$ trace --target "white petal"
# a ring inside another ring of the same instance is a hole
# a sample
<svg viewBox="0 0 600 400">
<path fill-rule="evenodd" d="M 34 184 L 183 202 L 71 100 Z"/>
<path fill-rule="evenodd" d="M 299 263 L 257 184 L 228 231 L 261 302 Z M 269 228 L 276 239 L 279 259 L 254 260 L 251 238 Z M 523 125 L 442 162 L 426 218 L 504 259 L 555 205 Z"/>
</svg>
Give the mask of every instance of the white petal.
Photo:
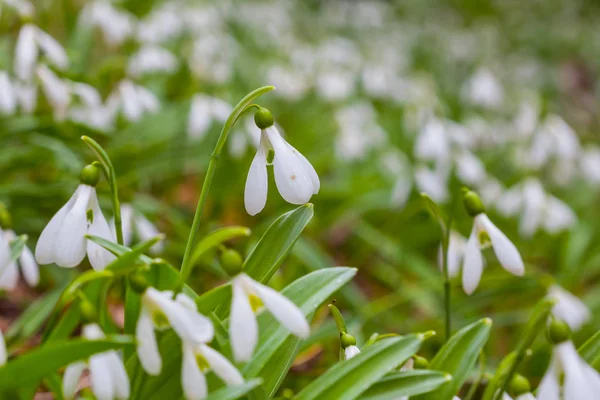
<svg viewBox="0 0 600 400">
<path fill-rule="evenodd" d="M 115 390 L 114 383 L 111 371 L 111 366 L 108 358 L 107 358 L 105 353 L 99 353 L 101 354 L 96 354 L 90 357 L 89 361 L 89 365 L 91 380 L 92 391 L 98 400 L 112 400 L 115 396 Z"/>
<path fill-rule="evenodd" d="M 501 265 L 508 271 L 517 276 L 523 276 L 525 272 L 524 264 L 520 254 L 514 244 L 507 238 L 505 234 L 498 229 L 489 219 L 485 214 L 479 214 L 475 219 L 482 225 L 489 236 L 495 253 Z"/>
<path fill-rule="evenodd" d="M 461 235 L 455 232 L 451 232 L 450 239 L 449 239 L 447 260 L 448 266 L 448 273 L 451 278 L 457 277 L 460 271 L 460 266 L 463 259 L 466 243 L 465 238 Z"/>
<path fill-rule="evenodd" d="M 118 399 L 127 400 L 130 396 L 130 384 L 128 376 L 122 360 L 116 351 L 111 351 L 106 354 L 107 359 L 110 364 L 110 371 L 112 376 L 112 380 L 114 385 L 115 397 Z"/>
<path fill-rule="evenodd" d="M 555 351 L 564 371 L 564 399 L 591 400 L 597 399 L 597 393 L 593 390 L 592 383 L 587 381 L 587 377 L 583 367 L 585 365 L 574 346 L 571 342 L 565 342 L 555 346 Z"/>
<path fill-rule="evenodd" d="M 299 152 L 288 143 L 289 147 L 293 149 L 293 150 L 304 165 L 304 169 L 308 174 L 311 180 L 313 187 L 313 194 L 318 194 L 320 187 L 320 180 L 314 168 L 310 162 Z"/>
<path fill-rule="evenodd" d="M 142 86 L 137 85 L 136 88 L 137 95 L 139 102 L 146 112 L 147 111 L 152 112 L 157 111 L 160 107 L 160 103 L 157 97 L 153 93 L 153 92 Z"/>
<path fill-rule="evenodd" d="M 63 120 L 67 115 L 67 108 L 70 104 L 71 96 L 70 89 L 67 83 L 53 73 L 49 68 L 44 65 L 40 65 L 36 71 L 41 83 L 41 87 L 46 98 L 53 108 L 55 117 L 58 120 Z"/>
<path fill-rule="evenodd" d="M 537 391 L 537 395 L 540 400 L 560 400 L 560 388 L 556 373 L 555 366 L 551 365 L 546 373 L 543 378 L 539 386 Z"/>
<path fill-rule="evenodd" d="M 286 142 L 281 136 L 275 127 L 272 126 L 266 129 L 269 141 L 275 152 L 273 163 L 276 186 L 282 197 L 291 204 L 304 204 L 309 201 L 314 192 L 311 171 L 306 170 L 305 163 L 298 156 L 297 151 Z"/>
<path fill-rule="evenodd" d="M 25 113 L 31 113 L 35 110 L 37 103 L 37 85 L 27 82 L 14 82 L 14 88 L 17 99 L 22 111 Z"/>
<path fill-rule="evenodd" d="M 358 347 L 353 345 L 350 346 L 349 346 L 345 349 L 344 350 L 345 359 L 347 360 L 361 353 Z"/>
<path fill-rule="evenodd" d="M 310 335 L 310 327 L 304 313 L 289 299 L 277 291 L 267 286 L 261 284 L 248 277 L 247 279 L 262 301 L 264 305 L 269 311 L 278 321 L 295 335 L 305 339 Z"/>
<path fill-rule="evenodd" d="M 77 362 L 67 366 L 64 373 L 63 378 L 63 397 L 67 400 L 74 399 L 80 379 L 87 365 L 83 362 Z"/>
<path fill-rule="evenodd" d="M 136 326 L 136 332 L 137 352 L 140 362 L 140 363 L 146 372 L 151 375 L 157 375 L 160 373 L 162 366 L 162 362 L 158 347 L 156 340 L 152 318 L 146 309 L 143 306 Z"/>
<path fill-rule="evenodd" d="M 147 241 L 159 235 L 160 233 L 154 224 L 147 219 L 146 217 L 139 213 L 135 213 L 135 224 L 140 240 L 143 242 Z M 162 252 L 163 248 L 163 241 L 161 240 L 150 248 L 150 253 L 156 254 Z"/>
<path fill-rule="evenodd" d="M 549 288 L 549 297 L 553 298 L 556 302 L 553 308 L 552 312 L 555 317 L 562 320 L 568 324 L 572 330 L 577 330 L 587 321 L 592 317 L 590 311 L 584 303 L 575 296 L 563 289 L 557 285 L 554 285 Z"/>
<path fill-rule="evenodd" d="M 34 68 L 37 60 L 38 52 L 36 41 L 37 27 L 32 24 L 26 24 L 20 30 L 15 49 L 14 71 L 18 78 L 23 81 L 29 81 L 33 78 Z"/>
<path fill-rule="evenodd" d="M 198 140 L 203 137 L 211 123 L 210 112 L 210 103 L 206 97 L 202 95 L 195 95 L 192 100 L 188 118 L 187 131 L 188 135 L 193 138 Z"/>
<path fill-rule="evenodd" d="M 86 339 L 91 340 L 97 340 L 101 339 L 105 337 L 104 333 L 99 325 L 95 323 L 92 323 L 88 324 L 83 327 L 82 334 Z"/>
<path fill-rule="evenodd" d="M 7 358 L 7 350 L 5 340 L 1 329 L 0 332 L 0 367 L 1 367 L 6 364 Z"/>
<path fill-rule="evenodd" d="M 39 268 L 31 251 L 27 246 L 25 246 L 20 256 L 19 261 L 21 268 L 22 273 L 25 280 L 30 287 L 35 287 L 39 282 Z"/>
<path fill-rule="evenodd" d="M 243 283 L 239 276 L 232 281 L 232 297 L 230 318 L 229 333 L 231 345 L 235 360 L 239 362 L 244 361 L 248 361 L 251 357 L 258 339 L 258 328 L 256 319 L 246 294 L 243 288 Z"/>
<path fill-rule="evenodd" d="M 207 395 L 207 388 L 205 376 L 200 370 L 195 357 L 192 346 L 184 342 L 182 347 L 182 360 L 181 383 L 186 400 L 197 400 L 204 399 Z"/>
<path fill-rule="evenodd" d="M 93 220 L 88 229 L 88 234 L 100 237 L 112 242 L 116 241 L 105 218 L 98 204 L 95 188 L 92 188 L 90 197 L 89 206 L 93 214 Z M 91 240 L 87 240 L 87 253 L 90 263 L 95 270 L 101 270 L 117 258 L 114 255 L 102 247 Z"/>
<path fill-rule="evenodd" d="M 132 206 L 129 204 L 121 204 L 121 215 L 122 225 L 123 241 L 126 246 L 130 246 L 132 242 L 133 238 L 133 234 L 134 212 Z M 114 228 L 114 218 L 111 225 Z M 117 232 L 114 230 L 113 228 L 113 232 Z"/>
<path fill-rule="evenodd" d="M 541 183 L 537 179 L 530 178 L 523 184 L 523 197 L 524 205 L 520 225 L 520 231 L 523 236 L 528 237 L 533 236 L 543 221 L 543 217 L 544 206 L 546 199 L 546 194 Z"/>
<path fill-rule="evenodd" d="M 15 289 L 18 283 L 19 277 L 17 264 L 14 261 L 9 263 L 0 276 L 0 288 L 11 291 Z"/>
<path fill-rule="evenodd" d="M 0 93 L 2 93 L 2 96 L 0 96 L 0 114 L 11 115 L 16 112 L 17 102 L 16 94 L 7 72 L 5 71 L 0 71 Z"/>
<path fill-rule="evenodd" d="M 42 232 L 36 245 L 35 254 L 36 261 L 41 264 L 49 264 L 55 262 L 55 253 L 57 236 L 65 219 L 65 218 L 74 205 L 82 190 L 83 185 L 80 185 L 68 201 L 51 219 Z"/>
<path fill-rule="evenodd" d="M 232 363 L 228 359 L 218 352 L 206 345 L 201 344 L 197 347 L 197 351 L 203 355 L 213 372 L 227 384 L 230 385 L 236 385 L 243 384 L 244 380 L 242 376 Z"/>
<path fill-rule="evenodd" d="M 483 269 L 483 259 L 479 245 L 479 241 L 476 228 L 474 226 L 470 236 L 465 247 L 462 277 L 463 288 L 466 294 L 472 294 L 479 284 Z"/>
<path fill-rule="evenodd" d="M 47 33 L 39 29 L 37 31 L 37 38 L 39 47 L 43 52 L 46 57 L 53 65 L 62 70 L 66 69 L 68 67 L 69 61 L 66 53 L 63 47 L 51 36 Z"/>
<path fill-rule="evenodd" d="M 11 251 L 10 247 L 9 238 L 0 230 L 0 275 L 4 274 L 5 269 L 8 269 L 10 265 L 11 255 Z"/>
<path fill-rule="evenodd" d="M 122 100 L 123 112 L 128 121 L 138 121 L 142 116 L 143 112 L 143 108 L 138 98 L 137 93 L 135 87 L 132 82 L 127 80 L 122 82 L 119 87 L 120 95 Z"/>
<path fill-rule="evenodd" d="M 81 184 L 79 188 L 79 194 L 75 202 L 64 218 L 64 220 L 56 235 L 54 246 L 55 263 L 60 266 L 65 267 L 74 267 L 80 264 L 85 257 L 87 240 L 84 236 L 87 232 L 87 213 L 89 198 L 92 188 L 91 186 Z"/>
<path fill-rule="evenodd" d="M 261 144 L 251 164 L 246 181 L 244 199 L 246 211 L 252 216 L 258 214 L 264 207 L 267 200 L 268 186 L 266 142 L 265 134 L 261 134 Z"/>
</svg>

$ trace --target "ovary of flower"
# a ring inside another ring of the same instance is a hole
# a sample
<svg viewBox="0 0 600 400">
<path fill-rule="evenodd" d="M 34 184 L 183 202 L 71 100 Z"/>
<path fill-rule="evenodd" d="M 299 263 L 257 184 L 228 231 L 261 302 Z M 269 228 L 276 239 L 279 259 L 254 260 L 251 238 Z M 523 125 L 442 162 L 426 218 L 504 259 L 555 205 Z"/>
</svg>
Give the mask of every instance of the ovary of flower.
<svg viewBox="0 0 600 400">
<path fill-rule="evenodd" d="M 24 279 L 30 287 L 36 287 L 39 281 L 39 268 L 30 249 L 25 245 L 18 259 Z M 10 261 L 4 268 L 0 267 L 0 288 L 7 290 L 14 290 L 17 286 L 19 275 L 19 269 L 16 261 Z M 3 232 L 0 229 L 0 235 L 3 235 L 2 242 L 7 244 L 16 239 L 17 237 L 13 230 L 7 230 Z"/>
<path fill-rule="evenodd" d="M 71 364 L 66 369 L 63 378 L 63 395 L 65 399 L 69 400 L 74 398 L 77 390 L 77 386 L 80 378 L 86 368 L 90 370 L 92 391 L 98 400 L 111 400 L 115 399 L 124 400 L 128 399 L 130 395 L 130 382 L 122 360 L 116 351 L 113 350 L 92 355 L 87 362 L 81 361 Z M 88 324 L 83 327 L 83 336 L 89 340 L 98 340 L 104 338 L 104 334 L 101 329 L 97 324 Z"/>
<path fill-rule="evenodd" d="M 60 266 L 70 268 L 81 264 L 87 252 L 90 263 L 94 269 L 101 270 L 114 260 L 115 256 L 97 244 L 85 237 L 86 234 L 97 236 L 110 241 L 115 240 L 107 222 L 99 206 L 95 188 L 85 184 L 80 184 L 70 199 L 53 217 L 42 232 L 36 246 L 35 259 L 40 264 L 46 264 L 55 263 Z"/>
<path fill-rule="evenodd" d="M 548 290 L 548 297 L 555 300 L 555 304 L 552 310 L 552 314 L 557 318 L 567 323 L 572 330 L 577 330 L 586 322 L 591 318 L 591 313 L 587 306 L 580 300 L 578 298 L 557 285 L 552 285 Z"/>
<path fill-rule="evenodd" d="M 238 361 L 248 361 L 251 357 L 258 340 L 258 327 L 255 314 L 264 307 L 271 313 L 276 320 L 295 335 L 301 338 L 307 338 L 310 333 L 310 327 L 302 311 L 292 302 L 274 289 L 259 283 L 242 273 L 232 280 L 232 300 L 229 332 L 234 358 Z"/>
<path fill-rule="evenodd" d="M 142 305 L 136 328 L 137 352 L 141 365 L 149 375 L 158 375 L 162 367 L 162 361 L 159 352 L 154 329 L 165 329 L 170 326 L 183 341 L 190 343 L 206 343 L 213 339 L 214 331 L 211 321 L 197 311 L 194 301 L 181 292 L 173 300 L 173 293 L 169 291 L 162 292 L 149 286 L 145 291 L 142 297 Z"/>
<path fill-rule="evenodd" d="M 344 349 L 344 355 L 346 360 L 350 359 L 359 354 L 360 354 L 360 350 L 357 346 L 353 345 L 349 346 Z"/>
<path fill-rule="evenodd" d="M 554 346 L 553 353 L 550 367 L 543 378 L 537 391 L 537 395 L 540 400 L 596 400 L 600 391 L 600 374 L 586 363 L 579 355 L 572 342 L 567 341 Z"/>
<path fill-rule="evenodd" d="M 516 247 L 490 220 L 485 213 L 481 213 L 474 217 L 474 222 L 472 231 L 468 239 L 465 247 L 462 278 L 464 293 L 471 294 L 476 289 L 480 281 L 483 269 L 483 258 L 481 252 L 482 249 L 490 245 L 503 268 L 515 275 L 520 276 L 524 275 L 524 263 Z"/>
<path fill-rule="evenodd" d="M 251 215 L 256 215 L 263 209 L 266 203 L 268 189 L 267 158 L 270 149 L 274 150 L 273 166 L 276 186 L 282 197 L 288 202 L 294 204 L 303 204 L 308 202 L 313 195 L 318 193 L 320 186 L 319 177 L 309 161 L 292 146 L 284 140 L 275 126 L 271 126 L 261 131 L 260 145 L 249 170 L 245 188 L 245 203 L 246 211 Z"/>
<path fill-rule="evenodd" d="M 205 374 L 212 370 L 218 377 L 228 385 L 239 385 L 244 383 L 244 379 L 236 368 L 221 354 L 203 343 L 189 343 L 184 341 L 182 344 L 182 368 L 181 381 L 184 394 L 187 400 L 200 400 L 206 398 L 208 392 Z"/>
</svg>

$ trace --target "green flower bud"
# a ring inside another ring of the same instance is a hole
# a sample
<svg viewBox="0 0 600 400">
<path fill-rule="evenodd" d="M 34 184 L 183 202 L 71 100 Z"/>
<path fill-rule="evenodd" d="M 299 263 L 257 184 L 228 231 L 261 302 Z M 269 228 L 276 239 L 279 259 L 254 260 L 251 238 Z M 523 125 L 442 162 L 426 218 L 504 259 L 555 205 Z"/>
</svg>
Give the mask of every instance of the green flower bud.
<svg viewBox="0 0 600 400">
<path fill-rule="evenodd" d="M 413 367 L 415 369 L 425 369 L 429 368 L 430 364 L 428 360 L 426 358 L 415 355 L 413 358 L 414 362 Z"/>
<path fill-rule="evenodd" d="M 0 228 L 5 229 L 12 229 L 12 219 L 11 215 L 4 205 L 5 204 L 1 204 L 0 207 Z"/>
<path fill-rule="evenodd" d="M 473 217 L 485 212 L 485 209 L 481 200 L 477 193 L 466 188 L 463 188 L 463 202 L 466 210 L 469 215 Z"/>
<path fill-rule="evenodd" d="M 261 129 L 265 129 L 273 125 L 274 121 L 273 117 L 271 113 L 268 109 L 261 107 L 259 107 L 254 116 L 254 120 L 257 127 Z"/>
<path fill-rule="evenodd" d="M 220 259 L 221 265 L 226 272 L 230 275 L 235 275 L 240 272 L 242 268 L 243 262 L 242 256 L 236 250 L 232 249 L 227 249 L 222 252 Z"/>
<path fill-rule="evenodd" d="M 523 376 L 519 374 L 514 374 L 509 385 L 508 392 L 514 397 L 516 397 L 531 391 L 531 387 L 529 381 Z"/>
<path fill-rule="evenodd" d="M 149 284 L 148 282 L 142 274 L 138 272 L 139 273 L 133 273 L 129 275 L 129 283 L 131 287 L 135 292 L 140 294 L 144 293 L 147 288 L 148 288 Z"/>
<path fill-rule="evenodd" d="M 547 332 L 548 338 L 552 344 L 558 344 L 566 341 L 570 339 L 571 335 L 571 330 L 568 324 L 563 321 L 556 319 L 552 319 L 552 320 L 548 327 Z"/>
<path fill-rule="evenodd" d="M 95 306 L 87 299 L 82 298 L 79 304 L 79 308 L 81 315 L 81 319 L 85 324 L 95 322 L 97 321 L 97 314 Z"/>
<path fill-rule="evenodd" d="M 95 164 L 91 164 L 84 167 L 81 172 L 80 177 L 80 183 L 88 185 L 94 187 L 96 186 L 100 178 L 100 170 Z"/>
<path fill-rule="evenodd" d="M 356 344 L 356 339 L 351 335 L 347 333 L 342 333 L 340 337 L 341 345 L 343 349 L 344 349 L 350 346 L 355 346 Z"/>
</svg>

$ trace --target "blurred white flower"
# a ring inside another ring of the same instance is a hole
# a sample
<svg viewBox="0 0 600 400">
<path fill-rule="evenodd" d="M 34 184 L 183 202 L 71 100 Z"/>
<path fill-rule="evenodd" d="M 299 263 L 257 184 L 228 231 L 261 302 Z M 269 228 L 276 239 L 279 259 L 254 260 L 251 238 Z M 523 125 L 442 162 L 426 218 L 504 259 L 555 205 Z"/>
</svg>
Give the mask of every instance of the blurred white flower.
<svg viewBox="0 0 600 400">
<path fill-rule="evenodd" d="M 53 107 L 54 117 L 57 121 L 62 121 L 67 117 L 67 113 L 71 98 L 71 91 L 68 83 L 54 74 L 49 68 L 44 65 L 40 65 L 37 69 L 37 75 L 40 81 L 42 90 L 49 104 Z"/>
<path fill-rule="evenodd" d="M 18 14 L 22 17 L 32 17 L 35 11 L 35 9 L 32 3 L 26 0 L 2 0 L 2 4 L 10 7 L 17 11 Z"/>
<path fill-rule="evenodd" d="M 591 318 L 591 313 L 587 306 L 578 298 L 557 285 L 552 285 L 548 290 L 548 297 L 552 299 L 556 302 L 552 310 L 554 317 L 567 323 L 572 330 L 577 330 L 586 322 Z"/>
<path fill-rule="evenodd" d="M 274 65 L 269 68 L 266 74 L 266 81 L 278 89 L 273 93 L 287 100 L 296 101 L 306 94 L 310 86 L 309 77 L 298 68 L 290 67 L 286 67 L 279 65 Z"/>
<path fill-rule="evenodd" d="M 448 274 L 451 279 L 459 275 L 462 262 L 464 257 L 464 253 L 467 241 L 461 234 L 455 231 L 451 231 L 450 234 L 447 253 L 447 262 Z M 443 273 L 443 249 L 440 244 L 438 255 L 438 266 Z"/>
<path fill-rule="evenodd" d="M 339 129 L 335 141 L 335 151 L 339 158 L 346 161 L 350 161 L 363 158 L 372 150 L 382 147 L 387 141 L 387 136 L 385 132 L 378 124 L 376 120 L 377 116 L 372 104 L 368 102 L 359 102 L 342 108 L 337 111 L 335 116 Z"/>
<path fill-rule="evenodd" d="M 196 94 L 192 99 L 188 120 L 187 128 L 187 132 L 190 137 L 199 140 L 203 138 L 211 124 L 215 121 L 224 124 L 231 113 L 233 108 L 229 103 L 217 98 L 201 94 Z"/>
<path fill-rule="evenodd" d="M 153 113 L 159 110 L 160 106 L 159 100 L 151 91 L 140 85 L 135 84 L 129 80 L 122 80 L 119 84 L 116 91 L 111 95 L 107 101 L 107 106 L 121 109 L 126 119 L 132 122 L 137 122 L 147 113 Z"/>
<path fill-rule="evenodd" d="M 68 57 L 63 47 L 51 36 L 33 24 L 24 24 L 20 30 L 15 49 L 14 70 L 17 77 L 22 81 L 29 82 L 33 79 L 34 72 L 38 59 L 40 50 L 47 60 L 59 70 L 63 70 L 67 68 L 69 63 Z"/>
<path fill-rule="evenodd" d="M 350 97 L 354 91 L 356 83 L 356 76 L 352 71 L 338 70 L 331 70 L 327 71 L 324 71 L 318 74 L 315 82 L 317 93 L 323 98 L 328 101 L 339 101 Z"/>
<path fill-rule="evenodd" d="M 463 183 L 473 186 L 481 184 L 486 180 L 487 174 L 483 162 L 472 153 L 466 150 L 463 150 L 456 156 L 455 161 L 457 169 L 457 175 Z"/>
<path fill-rule="evenodd" d="M 414 147 L 414 154 L 418 159 L 426 161 L 446 161 L 450 155 L 450 145 L 444 125 L 442 121 L 436 118 L 431 118 L 419 132 Z"/>
<path fill-rule="evenodd" d="M 65 399 L 70 400 L 75 398 L 79 381 L 85 369 L 89 369 L 91 380 L 91 384 L 92 392 L 98 400 L 111 400 L 115 399 L 124 400 L 128 399 L 130 395 L 130 382 L 122 360 L 118 353 L 113 350 L 92 355 L 87 362 L 83 361 L 76 362 L 67 366 L 63 378 L 63 395 Z M 96 340 L 103 339 L 105 336 L 99 325 L 92 323 L 84 326 L 82 330 L 83 336 L 88 340 Z"/>
<path fill-rule="evenodd" d="M 122 44 L 127 38 L 132 36 L 135 30 L 136 22 L 135 17 L 131 14 L 121 10 L 117 10 L 109 1 L 99 0 L 87 3 L 80 15 L 78 23 L 83 26 L 98 27 L 102 32 L 105 40 L 109 45 L 114 46 Z"/>
<path fill-rule="evenodd" d="M 17 106 L 17 97 L 13 85 L 7 72 L 5 71 L 0 71 L 0 93 L 2 93 L 2 96 L 0 96 L 0 114 L 7 115 L 11 115 L 15 113 Z"/>
<path fill-rule="evenodd" d="M 489 69 L 482 67 L 481 66 L 463 86 L 462 91 L 462 96 L 473 105 L 493 109 L 500 107 L 504 100 L 504 91 L 502 85 Z"/>
<path fill-rule="evenodd" d="M 17 101 L 22 111 L 27 114 L 31 113 L 35 110 L 37 103 L 37 89 L 36 85 L 32 83 L 20 82 L 13 82 L 13 86 L 15 93 Z"/>
<path fill-rule="evenodd" d="M 582 175 L 585 180 L 589 183 L 596 185 L 600 184 L 600 148 L 596 147 L 587 147 L 582 153 L 579 159 L 579 167 Z"/>
<path fill-rule="evenodd" d="M 192 54 L 188 61 L 190 70 L 198 77 L 215 83 L 222 84 L 230 81 L 234 72 L 234 60 L 238 50 L 238 45 L 236 41 L 225 33 L 210 32 L 195 39 Z"/>
<path fill-rule="evenodd" d="M 512 274 L 519 276 L 523 276 L 525 272 L 524 265 L 522 258 L 514 244 L 507 238 L 505 234 L 494 225 L 485 213 L 480 213 L 474 217 L 473 229 L 467 241 L 464 252 L 463 272 L 462 279 L 464 292 L 468 294 L 472 294 L 479 284 L 483 270 L 483 259 L 481 249 L 491 246 L 502 267 Z"/>
<path fill-rule="evenodd" d="M 540 400 L 592 400 L 597 399 L 600 388 L 600 374 L 586 363 L 578 353 L 572 342 L 566 341 L 554 346 L 552 359 L 549 367 L 538 388 L 537 395 Z"/>
<path fill-rule="evenodd" d="M 531 393 L 525 393 L 516 397 L 514 400 L 536 400 L 536 397 Z M 513 400 L 513 398 L 506 393 L 503 393 L 503 397 L 502 400 Z M 541 397 L 540 400 L 542 400 Z"/>
<path fill-rule="evenodd" d="M 102 270 L 115 259 L 114 255 L 84 236 L 88 234 L 101 237 L 110 241 L 116 241 L 99 206 L 95 188 L 82 182 L 69 200 L 52 218 L 42 232 L 36 246 L 35 259 L 40 264 L 46 264 L 55 263 L 62 267 L 74 267 L 80 264 L 87 254 L 92 267 L 97 270 Z"/>
<path fill-rule="evenodd" d="M 171 327 L 184 343 L 206 343 L 211 341 L 214 335 L 214 329 L 211 321 L 198 312 L 194 301 L 185 294 L 180 293 L 173 300 L 173 291 L 160 291 L 149 286 L 142 296 L 140 313 L 136 327 L 137 352 L 141 365 L 149 375 L 159 375 L 163 366 L 154 330 Z"/>
<path fill-rule="evenodd" d="M 175 55 L 168 50 L 158 46 L 145 46 L 130 56 L 127 68 L 128 74 L 134 77 L 138 77 L 148 73 L 172 73 L 178 69 L 179 62 Z"/>
<path fill-rule="evenodd" d="M 39 268 L 31 251 L 27 245 L 24 246 L 18 259 L 18 265 L 16 260 L 8 263 L 4 269 L 0 268 L 0 288 L 7 290 L 14 290 L 18 284 L 19 272 L 19 265 L 24 279 L 30 287 L 35 287 L 39 282 Z M 10 243 L 18 237 L 13 230 L 9 229 L 3 232 L 0 229 L 0 233 L 3 237 L 2 242 L 4 247 L 4 243 Z M 8 254 L 10 255 L 10 250 Z"/>
<path fill-rule="evenodd" d="M 159 235 L 160 233 L 156 227 L 141 213 L 136 210 L 129 203 L 122 203 L 121 208 L 122 230 L 123 234 L 124 244 L 128 246 L 132 244 L 133 240 L 134 234 L 138 237 L 141 242 L 147 241 Z M 150 252 L 154 254 L 162 253 L 163 243 L 161 240 L 150 248 Z M 114 218 L 111 224 L 114 228 Z"/>
<path fill-rule="evenodd" d="M 423 165 L 419 165 L 414 172 L 415 182 L 420 192 L 423 192 L 430 196 L 433 200 L 439 203 L 443 203 L 447 201 L 448 197 L 448 187 L 447 183 L 448 179 L 448 169 L 443 167 L 439 167 L 433 170 Z"/>
<path fill-rule="evenodd" d="M 68 112 L 68 118 L 73 121 L 92 128 L 104 131 L 109 131 L 113 129 L 117 110 L 117 107 L 108 101 L 106 105 L 102 103 L 101 96 L 96 88 L 87 84 L 79 82 L 70 82 L 70 89 L 74 98 Z"/>
<path fill-rule="evenodd" d="M 316 172 L 308 160 L 285 140 L 274 125 L 261 131 L 260 145 L 250 167 L 246 181 L 244 198 L 246 210 L 250 215 L 256 215 L 263 209 L 266 203 L 268 190 L 267 158 L 270 148 L 274 151 L 273 167 L 276 186 L 284 200 L 292 204 L 306 204 L 313 195 L 318 193 L 320 186 L 319 178 Z"/>
<path fill-rule="evenodd" d="M 494 178 L 488 176 L 487 179 L 476 186 L 478 192 L 484 204 L 491 206 L 493 205 L 496 206 L 498 201 L 505 189 L 500 182 L 499 182 Z"/>
<path fill-rule="evenodd" d="M 177 37 L 183 32 L 185 25 L 182 17 L 185 17 L 188 11 L 183 12 L 181 17 L 175 3 L 165 3 L 157 8 L 153 8 L 151 12 L 142 20 L 137 24 L 137 39 L 144 43 L 153 43 L 151 44 L 163 43 Z"/>
<path fill-rule="evenodd" d="M 274 318 L 296 336 L 305 339 L 310 335 L 310 327 L 302 311 L 292 302 L 274 289 L 257 282 L 243 273 L 232 279 L 232 298 L 230 318 L 229 333 L 234 358 L 239 362 L 248 361 L 251 357 L 258 340 L 258 327 L 255 314 L 264 307 L 272 314 Z"/>
<path fill-rule="evenodd" d="M 348 360 L 359 354 L 360 354 L 360 349 L 355 345 L 350 345 L 344 349 L 344 355 L 346 360 Z"/>
</svg>

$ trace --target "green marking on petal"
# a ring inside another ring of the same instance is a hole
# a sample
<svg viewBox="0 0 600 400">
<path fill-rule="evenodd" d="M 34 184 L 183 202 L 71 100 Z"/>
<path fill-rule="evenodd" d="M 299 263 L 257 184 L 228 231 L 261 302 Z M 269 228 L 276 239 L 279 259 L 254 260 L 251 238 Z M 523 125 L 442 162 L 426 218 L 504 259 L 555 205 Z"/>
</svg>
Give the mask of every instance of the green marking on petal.
<svg viewBox="0 0 600 400">
<path fill-rule="evenodd" d="M 248 297 L 251 307 L 254 313 L 258 312 L 264 305 L 262 301 L 258 296 L 254 294 L 250 294 Z"/>
</svg>

